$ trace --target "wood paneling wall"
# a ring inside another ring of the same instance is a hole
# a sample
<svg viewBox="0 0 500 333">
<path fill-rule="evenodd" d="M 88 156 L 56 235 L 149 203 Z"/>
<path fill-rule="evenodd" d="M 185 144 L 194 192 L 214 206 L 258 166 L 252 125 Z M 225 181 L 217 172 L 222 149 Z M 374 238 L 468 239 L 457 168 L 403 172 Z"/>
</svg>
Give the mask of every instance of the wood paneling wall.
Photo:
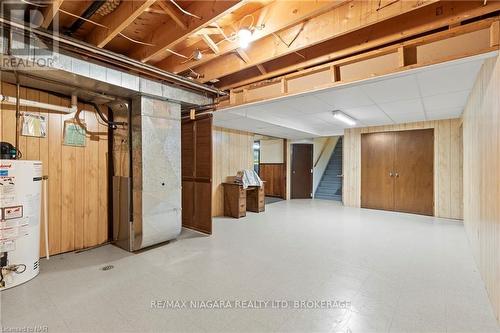
<svg viewBox="0 0 500 333">
<path fill-rule="evenodd" d="M 461 119 L 449 119 L 446 120 L 419 122 L 396 125 L 392 125 L 361 128 L 346 129 L 344 135 L 343 171 L 344 175 L 343 190 L 343 201 L 346 206 L 360 207 L 361 183 L 361 133 L 396 131 L 416 129 L 434 128 L 434 198 L 435 202 L 434 215 L 445 218 L 463 219 L 462 161 L 461 126 Z"/>
<path fill-rule="evenodd" d="M 222 183 L 230 176 L 235 176 L 237 171 L 245 169 L 253 169 L 253 150 L 254 134 L 246 132 L 222 128 L 218 127 L 214 127 L 213 134 L 213 168 L 212 191 L 212 216 L 222 216 L 224 213 L 223 190 Z"/>
<path fill-rule="evenodd" d="M 463 116 L 464 164 L 464 223 L 476 261 L 498 320 L 500 321 L 500 58 L 486 60 L 470 95 Z"/>
<path fill-rule="evenodd" d="M 20 107 L 22 111 L 40 114 L 47 116 L 47 137 L 39 138 L 19 136 L 19 147 L 25 160 L 39 160 L 43 162 L 43 174 L 49 176 L 48 184 L 49 250 L 51 255 L 89 247 L 104 243 L 108 240 L 107 165 L 108 140 L 107 133 L 107 127 L 99 123 L 98 116 L 91 105 L 80 104 L 78 109 L 91 110 L 79 112 L 79 117 L 86 123 L 88 131 L 86 147 L 75 147 L 63 145 L 64 122 L 75 116 L 49 112 L 35 108 Z M 15 144 L 15 107 L 2 104 L 0 108 L 0 140 Z M 70 106 L 70 98 L 64 98 L 33 89 L 21 88 L 21 98 L 65 106 Z M 10 96 L 16 96 L 16 89 L 14 85 L 1 82 L 1 93 Z M 43 220 L 41 226 L 41 257 L 45 256 L 45 241 Z"/>
<path fill-rule="evenodd" d="M 194 120 L 187 119 L 182 121 L 182 223 L 183 227 L 193 229 L 203 233 L 212 234 L 212 173 L 213 164 L 212 157 L 212 141 L 213 137 L 212 132 L 212 115 Z"/>
<path fill-rule="evenodd" d="M 270 196 L 279 197 L 284 199 L 286 194 L 286 167 L 285 163 L 261 163 L 259 166 L 259 175 L 262 180 L 266 181 L 265 188 L 265 195 Z"/>
</svg>

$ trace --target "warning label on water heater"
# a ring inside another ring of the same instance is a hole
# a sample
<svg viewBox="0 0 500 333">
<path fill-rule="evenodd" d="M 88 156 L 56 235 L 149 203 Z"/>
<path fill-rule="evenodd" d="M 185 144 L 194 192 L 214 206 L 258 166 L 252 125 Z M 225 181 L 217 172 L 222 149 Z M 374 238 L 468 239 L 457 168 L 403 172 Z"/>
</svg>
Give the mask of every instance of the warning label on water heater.
<svg viewBox="0 0 500 333">
<path fill-rule="evenodd" d="M 0 221 L 0 241 L 6 241 L 15 240 L 21 237 L 26 236 L 30 233 L 28 229 L 29 225 L 29 218 L 21 218 L 23 219 L 5 220 Z"/>
<path fill-rule="evenodd" d="M 22 218 L 23 216 L 23 206 L 17 206 L 13 207 L 8 207 L 4 208 L 3 217 L 4 220 L 9 220 L 13 219 Z"/>
<path fill-rule="evenodd" d="M 14 202 L 16 198 L 15 177 L 0 177 L 0 206 L 3 207 L 15 204 Z"/>
<path fill-rule="evenodd" d="M 1 241 L 0 239 L 0 252 L 10 252 L 15 250 L 16 248 L 15 244 L 16 245 L 14 240 L 5 241 Z"/>
</svg>

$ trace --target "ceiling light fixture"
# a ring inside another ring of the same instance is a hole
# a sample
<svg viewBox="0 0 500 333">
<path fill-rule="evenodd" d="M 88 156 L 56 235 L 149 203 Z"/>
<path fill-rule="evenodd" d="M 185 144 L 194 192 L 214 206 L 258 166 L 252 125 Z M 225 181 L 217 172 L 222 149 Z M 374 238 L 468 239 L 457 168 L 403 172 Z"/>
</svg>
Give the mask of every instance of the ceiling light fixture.
<svg viewBox="0 0 500 333">
<path fill-rule="evenodd" d="M 241 28 L 238 32 L 239 44 L 241 48 L 245 49 L 249 46 L 252 33 L 249 29 L 245 28 Z"/>
<path fill-rule="evenodd" d="M 356 125 L 356 120 L 353 118 L 342 112 L 343 111 L 335 110 L 337 111 L 332 111 L 334 118 L 350 126 L 352 126 Z"/>
<path fill-rule="evenodd" d="M 198 49 L 197 49 L 193 52 L 193 56 L 192 56 L 195 61 L 197 61 L 201 60 L 203 56 L 202 52 Z"/>
</svg>

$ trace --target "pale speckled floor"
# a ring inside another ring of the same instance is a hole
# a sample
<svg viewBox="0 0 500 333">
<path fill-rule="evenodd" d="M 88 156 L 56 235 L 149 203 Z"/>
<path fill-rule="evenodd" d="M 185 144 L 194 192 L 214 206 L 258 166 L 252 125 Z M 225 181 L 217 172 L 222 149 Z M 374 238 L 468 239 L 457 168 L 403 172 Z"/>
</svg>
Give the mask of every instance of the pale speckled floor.
<svg viewBox="0 0 500 333">
<path fill-rule="evenodd" d="M 247 217 L 239 220 L 220 218 L 214 220 L 214 235 L 208 238 L 186 230 L 178 241 L 137 254 L 130 254 L 110 245 L 79 254 L 65 254 L 41 261 L 41 275 L 29 283 L 1 293 L 2 327 L 48 326 L 50 332 L 133 332 L 277 332 L 500 332 L 469 249 L 463 225 L 459 222 L 413 215 L 350 208 L 346 208 L 333 201 L 311 200 L 274 202 L 263 214 L 248 213 Z M 347 300 L 353 303 L 350 309 L 283 310 L 273 309 L 177 310 L 151 309 L 151 300 L 208 300 L 212 299 L 273 300 Z M 109 264 L 116 266 L 111 271 L 101 271 L 100 267 Z"/>
</svg>

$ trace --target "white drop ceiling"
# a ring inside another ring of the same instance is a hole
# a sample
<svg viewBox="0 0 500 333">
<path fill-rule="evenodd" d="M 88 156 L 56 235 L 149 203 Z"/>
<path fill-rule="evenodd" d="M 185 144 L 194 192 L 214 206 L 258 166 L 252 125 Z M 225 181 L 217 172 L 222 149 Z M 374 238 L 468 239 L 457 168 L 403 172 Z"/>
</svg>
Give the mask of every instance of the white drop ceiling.
<svg viewBox="0 0 500 333">
<path fill-rule="evenodd" d="M 339 110 L 356 119 L 357 123 L 354 127 L 361 127 L 404 123 L 428 120 L 448 119 L 460 117 L 462 113 L 481 66 L 487 58 L 496 56 L 496 52 L 385 76 L 309 93 L 239 106 L 216 111 L 214 115 L 214 122 L 216 126 L 253 132 L 260 134 L 291 139 L 300 139 L 324 136 L 341 135 L 348 126 L 336 120 L 330 111 Z"/>
</svg>

